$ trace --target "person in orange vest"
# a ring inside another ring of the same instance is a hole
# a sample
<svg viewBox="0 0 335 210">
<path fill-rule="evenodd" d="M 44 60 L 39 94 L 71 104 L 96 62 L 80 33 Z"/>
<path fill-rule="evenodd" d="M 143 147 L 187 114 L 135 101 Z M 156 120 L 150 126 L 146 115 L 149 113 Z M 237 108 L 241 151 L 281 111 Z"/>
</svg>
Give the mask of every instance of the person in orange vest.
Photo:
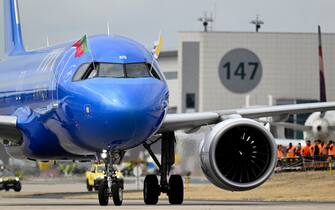
<svg viewBox="0 0 335 210">
<path fill-rule="evenodd" d="M 303 158 L 304 167 L 307 169 L 308 169 L 312 168 L 312 164 L 311 147 L 312 147 L 311 142 L 312 141 L 308 140 L 307 139 L 306 144 L 303 148 L 302 147 L 301 154 Z"/>
<path fill-rule="evenodd" d="M 311 157 L 311 150 L 310 152 L 311 146 L 311 142 L 312 141 L 308 140 L 307 139 L 306 144 L 302 149 L 301 151 L 301 155 L 306 158 L 307 157 Z"/>
<path fill-rule="evenodd" d="M 278 144 L 277 149 L 277 156 L 278 160 L 277 165 L 278 167 L 282 167 L 283 166 L 284 152 L 282 145 Z"/>
<path fill-rule="evenodd" d="M 315 140 L 314 143 L 311 148 L 311 155 L 313 156 L 314 162 L 314 168 L 318 168 L 316 169 L 320 168 L 320 147 L 319 140 Z"/>
<path fill-rule="evenodd" d="M 328 148 L 327 147 L 328 145 L 323 142 L 319 144 L 320 150 L 320 155 L 323 156 L 327 156 L 328 154 Z"/>
<path fill-rule="evenodd" d="M 332 168 L 334 168 L 334 164 L 333 160 L 335 160 L 335 146 L 333 142 L 334 141 L 329 141 L 328 146 L 328 154 L 329 160 L 330 160 L 332 164 L 331 163 Z"/>
<path fill-rule="evenodd" d="M 334 159 L 335 155 L 335 147 L 333 141 L 329 141 L 328 148 L 328 156 L 333 159 Z"/>
<path fill-rule="evenodd" d="M 295 156 L 297 157 L 301 157 L 301 153 L 302 149 L 301 143 L 298 143 L 298 144 L 295 150 Z"/>
<path fill-rule="evenodd" d="M 319 143 L 320 151 L 320 162 L 321 160 L 320 166 L 321 168 L 326 169 L 328 165 L 327 160 L 328 152 L 328 148 L 327 144 L 323 143 L 325 142 L 321 142 Z"/>
<path fill-rule="evenodd" d="M 320 148 L 318 145 L 320 144 L 318 144 L 318 140 L 315 140 L 311 147 L 310 146 L 310 150 L 311 156 L 316 157 L 318 157 L 320 155 L 320 151 L 319 147 Z"/>
<path fill-rule="evenodd" d="M 278 159 L 283 159 L 284 158 L 284 154 L 283 150 L 282 145 L 278 144 L 277 149 L 277 155 Z"/>
<path fill-rule="evenodd" d="M 288 147 L 286 151 L 286 154 L 287 158 L 294 158 L 295 156 L 296 150 L 294 146 L 293 146 L 291 142 L 290 142 Z"/>
</svg>

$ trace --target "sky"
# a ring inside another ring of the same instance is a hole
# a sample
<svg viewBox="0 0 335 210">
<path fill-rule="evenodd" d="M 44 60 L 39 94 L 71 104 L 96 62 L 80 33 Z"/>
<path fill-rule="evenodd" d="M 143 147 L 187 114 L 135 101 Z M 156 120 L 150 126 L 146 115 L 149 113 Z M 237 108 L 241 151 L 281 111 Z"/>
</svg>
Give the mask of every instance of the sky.
<svg viewBox="0 0 335 210">
<path fill-rule="evenodd" d="M 78 39 L 85 34 L 91 35 L 107 33 L 107 22 L 109 22 L 111 33 L 126 36 L 140 42 L 150 50 L 160 31 L 162 31 L 164 38 L 164 45 L 163 50 L 172 50 L 178 48 L 178 31 L 199 31 L 203 30 L 201 23 L 196 20 L 206 12 L 213 13 L 215 20 L 213 27 L 214 31 L 254 31 L 254 27 L 249 23 L 258 14 L 265 23 L 260 30 L 266 32 L 316 32 L 318 23 L 322 26 L 323 32 L 335 33 L 335 0 L 330 0 L 19 0 L 19 4 L 24 41 L 28 49 L 34 49 L 46 46 L 46 40 L 48 36 L 50 44 L 59 43 Z M 0 57 L 3 57 L 3 17 L 0 12 Z M 3 2 L 0 3 L 0 11 L 3 11 Z"/>
</svg>

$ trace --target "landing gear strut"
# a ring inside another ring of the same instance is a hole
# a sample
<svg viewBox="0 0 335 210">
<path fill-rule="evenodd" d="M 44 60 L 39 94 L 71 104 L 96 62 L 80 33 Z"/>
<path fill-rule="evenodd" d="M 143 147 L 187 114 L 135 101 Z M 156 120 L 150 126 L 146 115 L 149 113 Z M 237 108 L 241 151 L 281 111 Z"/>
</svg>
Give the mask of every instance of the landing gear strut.
<svg viewBox="0 0 335 210">
<path fill-rule="evenodd" d="M 105 159 L 105 166 L 106 176 L 103 182 L 100 183 L 98 194 L 99 204 L 102 206 L 107 206 L 109 202 L 109 198 L 112 197 L 114 205 L 118 206 L 122 205 L 123 199 L 123 194 L 124 184 L 123 179 L 119 179 L 116 175 L 116 170 L 113 166 L 113 164 L 116 164 L 120 162 L 124 154 L 124 152 L 113 151 L 109 151 L 107 152 L 107 156 Z"/>
<path fill-rule="evenodd" d="M 168 132 L 162 134 L 161 138 L 161 162 L 159 162 L 156 156 L 151 149 L 151 144 L 145 143 L 144 142 L 144 146 L 147 150 L 155 162 L 159 169 L 161 178 L 160 179 L 160 183 L 158 183 L 158 179 L 156 175 L 147 175 L 144 181 L 144 187 L 143 191 L 144 199 L 145 204 L 150 205 L 154 205 L 158 203 L 158 199 L 161 193 L 165 193 L 168 195 L 170 204 L 182 204 L 184 197 L 184 189 L 182 177 L 179 175 L 171 175 L 168 181 L 168 177 L 172 166 L 175 162 L 175 152 L 174 148 L 175 144 L 175 136 L 174 132 Z"/>
</svg>

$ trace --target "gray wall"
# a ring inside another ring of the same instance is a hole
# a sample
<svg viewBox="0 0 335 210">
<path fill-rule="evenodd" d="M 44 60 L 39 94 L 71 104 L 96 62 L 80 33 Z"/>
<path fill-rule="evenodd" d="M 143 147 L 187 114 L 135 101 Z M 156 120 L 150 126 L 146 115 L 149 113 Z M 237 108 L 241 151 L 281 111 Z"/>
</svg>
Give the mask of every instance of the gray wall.
<svg viewBox="0 0 335 210">
<path fill-rule="evenodd" d="M 199 55 L 200 46 L 199 42 L 183 42 L 182 45 L 182 70 L 183 68 L 182 75 L 182 112 L 186 112 L 186 94 L 189 93 L 195 93 L 195 111 L 197 111 L 199 107 L 198 105 L 199 95 L 199 63 L 200 53 Z"/>
</svg>

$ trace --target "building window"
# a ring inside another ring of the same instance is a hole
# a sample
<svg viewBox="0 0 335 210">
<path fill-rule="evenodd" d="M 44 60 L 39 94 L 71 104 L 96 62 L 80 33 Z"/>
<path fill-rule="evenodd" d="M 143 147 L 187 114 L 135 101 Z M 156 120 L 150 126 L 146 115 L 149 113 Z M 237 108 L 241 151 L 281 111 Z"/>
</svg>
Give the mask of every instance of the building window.
<svg viewBox="0 0 335 210">
<path fill-rule="evenodd" d="M 179 78 L 178 77 L 178 72 L 176 71 L 174 72 L 164 72 L 164 75 L 167 80 L 171 80 Z"/>
<path fill-rule="evenodd" d="M 186 109 L 195 109 L 195 93 L 187 93 L 186 96 Z"/>
</svg>

